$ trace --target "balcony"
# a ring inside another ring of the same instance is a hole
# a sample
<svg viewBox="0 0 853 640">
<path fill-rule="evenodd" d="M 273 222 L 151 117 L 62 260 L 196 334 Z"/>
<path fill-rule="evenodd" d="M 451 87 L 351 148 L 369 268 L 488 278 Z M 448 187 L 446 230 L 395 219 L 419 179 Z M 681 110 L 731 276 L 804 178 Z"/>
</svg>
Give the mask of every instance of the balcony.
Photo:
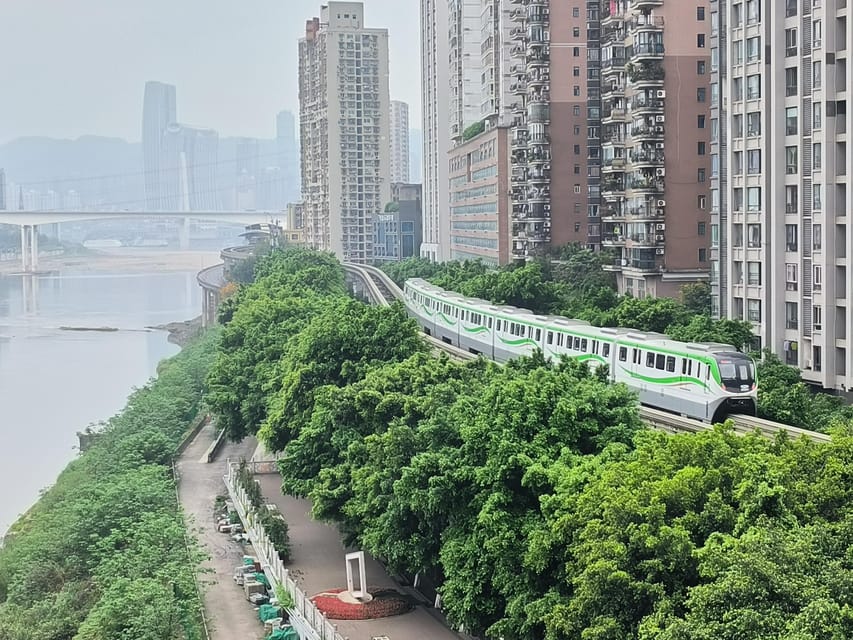
<svg viewBox="0 0 853 640">
<path fill-rule="evenodd" d="M 637 233 L 635 234 L 631 234 L 627 239 L 631 241 L 631 246 L 636 247 L 651 247 L 653 248 L 664 243 L 665 237 L 663 233 Z"/>
<path fill-rule="evenodd" d="M 649 87 L 649 88 L 662 87 L 665 79 L 665 73 L 662 64 L 658 61 L 644 61 L 636 63 L 630 63 L 626 65 L 626 70 L 629 82 L 636 88 Z"/>
<path fill-rule="evenodd" d="M 661 6 L 663 5 L 663 0 L 633 0 L 632 7 L 642 12 L 645 12 Z"/>
<path fill-rule="evenodd" d="M 527 109 L 527 122 L 530 124 L 544 124 L 546 125 L 550 123 L 550 102 L 535 102 L 529 105 Z"/>
<path fill-rule="evenodd" d="M 601 66 L 601 72 L 602 74 L 622 71 L 625 67 L 627 60 L 623 57 L 612 57 L 602 61 Z"/>
<path fill-rule="evenodd" d="M 650 177 L 633 177 L 628 182 L 628 190 L 636 192 L 650 192 L 656 194 L 664 192 L 664 181 L 657 177 Z"/>
<path fill-rule="evenodd" d="M 625 187 L 624 179 L 618 178 L 603 178 L 600 186 L 602 197 L 606 198 L 616 198 L 624 195 Z"/>
<path fill-rule="evenodd" d="M 528 139 L 526 131 L 520 130 L 516 131 L 511 140 L 511 149 L 515 150 L 520 149 L 524 149 L 527 147 L 527 143 Z"/>
<path fill-rule="evenodd" d="M 663 99 L 655 98 L 651 98 L 641 95 L 640 96 L 636 96 L 630 100 L 629 104 L 632 114 L 639 115 L 646 113 L 663 113 L 665 105 Z M 656 93 L 663 93 L 661 90 Z"/>
<path fill-rule="evenodd" d="M 541 147 L 533 147 L 529 149 L 526 155 L 527 163 L 532 167 L 550 170 L 551 155 L 549 147 L 545 146 L 545 147 L 539 146 Z"/>
<path fill-rule="evenodd" d="M 527 142 L 527 147 L 531 150 L 537 147 L 541 147 L 550 145 L 550 136 L 547 134 L 538 134 L 529 136 Z"/>
<path fill-rule="evenodd" d="M 660 149 L 639 149 L 631 151 L 629 155 L 632 168 L 655 167 L 663 166 L 665 159 L 664 151 Z"/>
<path fill-rule="evenodd" d="M 549 68 L 550 64 L 549 50 L 535 50 L 533 51 L 527 51 L 526 60 L 526 65 L 529 70 L 544 68 Z"/>
<path fill-rule="evenodd" d="M 631 127 L 631 139 L 637 141 L 644 140 L 663 141 L 665 132 L 663 125 L 646 124 L 642 124 Z"/>
<path fill-rule="evenodd" d="M 543 24 L 549 22 L 549 11 L 547 7 L 542 7 L 535 4 L 528 5 L 527 20 L 530 24 Z"/>
<path fill-rule="evenodd" d="M 612 222 L 623 221 L 625 218 L 625 214 L 620 205 L 605 206 L 601 210 L 601 218 L 602 222 Z"/>
<path fill-rule="evenodd" d="M 547 86 L 550 84 L 550 74 L 547 69 L 539 71 L 538 69 L 528 74 L 526 79 L 528 87 L 535 88 Z"/>
<path fill-rule="evenodd" d="M 510 180 L 512 185 L 524 185 L 527 181 L 526 171 L 522 167 L 521 169 L 515 168 L 517 169 L 513 169 Z"/>
<path fill-rule="evenodd" d="M 528 190 L 527 199 L 532 204 L 536 203 L 543 204 L 549 202 L 550 198 L 550 187 L 546 186 L 540 187 L 532 187 Z"/>
<path fill-rule="evenodd" d="M 602 7 L 600 15 L 601 25 L 610 24 L 617 22 L 621 22 L 625 20 L 627 14 L 623 3 L 614 3 L 612 6 L 611 3 L 605 2 Z"/>
<path fill-rule="evenodd" d="M 602 173 L 607 173 L 611 174 L 619 172 L 624 172 L 626 164 L 625 157 L 612 157 L 604 160 L 601 169 Z"/>
<path fill-rule="evenodd" d="M 627 114 L 627 112 L 624 106 L 621 106 L 603 110 L 601 119 L 603 124 L 618 122 L 624 122 Z"/>
<path fill-rule="evenodd" d="M 660 268 L 655 260 L 641 259 L 629 259 L 625 262 L 628 264 L 623 264 L 622 268 L 647 273 L 659 272 Z"/>
<path fill-rule="evenodd" d="M 651 32 L 658 33 L 662 31 L 664 26 L 664 18 L 660 16 L 643 15 L 642 14 L 634 17 L 626 23 L 626 27 L 633 35 L 642 32 Z"/>
<path fill-rule="evenodd" d="M 526 95 L 527 89 L 527 82 L 524 80 L 518 80 L 510 83 L 510 93 L 517 95 Z"/>
<path fill-rule="evenodd" d="M 532 169 L 528 171 L 526 180 L 529 184 L 533 185 L 546 184 L 550 183 L 550 170 L 538 169 Z"/>
<path fill-rule="evenodd" d="M 610 82 L 604 83 L 601 89 L 601 95 L 603 99 L 624 98 L 625 96 L 625 87 L 623 82 L 616 81 L 618 82 Z"/>
<path fill-rule="evenodd" d="M 527 36 L 527 32 L 525 28 L 521 27 L 515 27 L 510 30 L 510 39 L 514 41 L 524 41 Z"/>
<path fill-rule="evenodd" d="M 654 205 L 654 201 L 645 206 L 635 207 L 629 207 L 626 211 L 628 217 L 633 221 L 639 222 L 646 221 L 658 221 L 665 216 L 665 209 L 661 207 L 657 208 Z"/>
<path fill-rule="evenodd" d="M 620 235 L 611 233 L 604 232 L 601 237 L 601 242 L 603 246 L 608 247 L 625 247 L 626 239 L 624 235 Z"/>
<path fill-rule="evenodd" d="M 630 60 L 635 63 L 661 60 L 664 55 L 665 49 L 662 42 L 644 42 L 635 44 L 631 47 Z"/>
</svg>

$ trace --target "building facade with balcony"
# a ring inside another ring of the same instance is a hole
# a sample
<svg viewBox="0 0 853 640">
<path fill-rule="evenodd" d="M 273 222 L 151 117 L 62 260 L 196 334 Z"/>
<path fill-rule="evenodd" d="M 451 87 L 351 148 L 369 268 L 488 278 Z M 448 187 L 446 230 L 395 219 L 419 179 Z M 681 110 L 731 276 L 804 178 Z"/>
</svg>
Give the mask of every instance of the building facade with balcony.
<svg viewBox="0 0 853 640">
<path fill-rule="evenodd" d="M 620 293 L 677 297 L 682 285 L 710 278 L 710 180 L 715 171 L 710 156 L 711 127 L 710 106 L 717 88 L 710 83 L 711 60 L 710 49 L 711 18 L 707 0 L 688 4 L 679 0 L 612 0 L 603 4 L 601 16 L 601 245 L 613 252 Z"/>
<path fill-rule="evenodd" d="M 546 253 L 551 246 L 577 242 L 596 248 L 600 241 L 600 58 L 599 22 L 601 0 L 588 0 L 584 6 L 538 0 L 510 0 L 515 27 L 510 30 L 513 81 L 509 87 L 514 96 L 511 106 L 513 131 L 510 138 L 512 174 L 512 255 L 514 260 L 524 260 Z"/>
<path fill-rule="evenodd" d="M 467 260 L 478 259 L 495 266 L 509 263 L 510 257 L 510 246 L 509 183 L 510 177 L 508 127 L 493 127 L 451 150 L 449 162 L 450 188 L 450 219 L 451 235 L 450 256 L 451 260 Z"/>
<path fill-rule="evenodd" d="M 331 2 L 321 6 L 321 17 L 307 21 L 305 37 L 299 42 L 299 87 L 303 202 L 307 241 L 315 248 L 333 251 L 341 260 L 362 263 L 373 260 L 373 215 L 381 211 L 390 198 L 390 110 L 387 30 L 365 28 L 362 2 Z"/>
<path fill-rule="evenodd" d="M 718 0 L 712 4 L 715 14 L 712 47 L 720 53 L 720 86 L 728 107 L 719 111 L 725 144 L 720 145 L 721 165 L 727 169 L 711 202 L 720 202 L 720 249 L 715 255 L 714 306 L 719 315 L 751 322 L 761 347 L 768 347 L 787 363 L 800 368 L 806 381 L 847 394 L 853 385 L 853 350 L 848 343 L 853 329 L 853 290 L 850 271 L 853 242 L 848 213 L 853 207 L 853 195 L 848 178 L 851 161 L 849 87 L 853 79 L 848 53 L 851 39 L 851 18 L 847 0 L 780 0 L 772 2 Z"/>
</svg>

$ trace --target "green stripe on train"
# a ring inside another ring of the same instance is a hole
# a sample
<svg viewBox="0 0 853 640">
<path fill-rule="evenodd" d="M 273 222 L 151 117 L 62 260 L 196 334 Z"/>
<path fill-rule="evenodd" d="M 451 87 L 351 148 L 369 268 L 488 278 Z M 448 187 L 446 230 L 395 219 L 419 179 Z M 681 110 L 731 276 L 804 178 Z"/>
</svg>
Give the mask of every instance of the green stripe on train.
<svg viewBox="0 0 853 640">
<path fill-rule="evenodd" d="M 476 334 L 486 332 L 488 332 L 488 328 L 480 326 L 476 327 L 471 327 L 471 328 L 462 326 L 463 330 L 469 333 L 473 333 Z"/>
<path fill-rule="evenodd" d="M 507 340 L 502 337 L 498 336 L 500 341 L 509 346 L 521 346 L 525 345 L 534 346 L 534 347 L 538 346 L 536 342 L 530 339 L 525 338 L 514 340 Z"/>
<path fill-rule="evenodd" d="M 647 376 L 633 372 L 624 367 L 620 367 L 626 374 L 633 378 L 654 384 L 667 385 L 671 385 L 685 383 L 697 385 L 707 390 L 709 389 L 707 384 L 698 379 L 686 376 L 677 376 L 662 378 L 658 378 Z"/>
</svg>

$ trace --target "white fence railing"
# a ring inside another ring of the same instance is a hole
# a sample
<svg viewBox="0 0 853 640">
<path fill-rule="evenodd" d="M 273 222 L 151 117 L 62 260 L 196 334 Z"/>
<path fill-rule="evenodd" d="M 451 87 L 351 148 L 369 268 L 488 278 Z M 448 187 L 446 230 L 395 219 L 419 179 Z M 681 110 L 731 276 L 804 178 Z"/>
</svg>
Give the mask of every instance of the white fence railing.
<svg viewBox="0 0 853 640">
<path fill-rule="evenodd" d="M 240 464 L 228 461 L 227 473 L 224 479 L 230 497 L 238 513 L 245 530 L 249 535 L 257 555 L 267 576 L 273 584 L 279 583 L 292 597 L 295 606 L 288 609 L 291 624 L 302 638 L 313 640 L 346 640 L 337 631 L 336 626 L 324 616 L 289 576 L 289 571 L 280 560 L 274 547 L 256 516 L 244 490 L 236 483 L 236 472 Z"/>
</svg>

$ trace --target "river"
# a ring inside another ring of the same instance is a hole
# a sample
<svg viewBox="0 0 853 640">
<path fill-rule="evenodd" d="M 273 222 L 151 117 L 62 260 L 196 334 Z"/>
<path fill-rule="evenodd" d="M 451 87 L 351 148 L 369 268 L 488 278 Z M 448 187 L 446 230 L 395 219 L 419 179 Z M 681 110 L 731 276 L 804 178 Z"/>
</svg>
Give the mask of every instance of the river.
<svg viewBox="0 0 853 640">
<path fill-rule="evenodd" d="M 25 296 L 26 280 L 21 276 L 0 274 L 0 537 L 17 517 L 36 501 L 41 490 L 51 484 L 66 464 L 76 456 L 77 434 L 89 424 L 105 420 L 122 409 L 132 388 L 142 386 L 155 372 L 159 362 L 179 350 L 167 341 L 167 333 L 145 327 L 197 317 L 201 308 L 200 290 L 196 282 L 197 269 L 163 273 L 154 268 L 125 272 L 120 265 L 111 270 L 76 270 L 72 267 L 38 277 L 32 296 Z M 68 331 L 61 327 L 117 327 L 118 332 Z"/>
</svg>

